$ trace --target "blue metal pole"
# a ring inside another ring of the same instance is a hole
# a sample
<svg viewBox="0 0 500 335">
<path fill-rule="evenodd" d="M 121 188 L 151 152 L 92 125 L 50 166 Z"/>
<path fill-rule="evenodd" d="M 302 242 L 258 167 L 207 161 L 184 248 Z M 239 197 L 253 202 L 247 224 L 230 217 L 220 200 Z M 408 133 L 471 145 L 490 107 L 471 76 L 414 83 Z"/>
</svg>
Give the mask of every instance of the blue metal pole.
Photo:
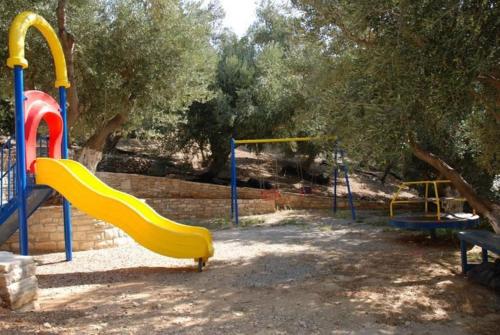
<svg viewBox="0 0 500 335">
<path fill-rule="evenodd" d="M 482 263 L 488 263 L 488 250 L 484 248 L 482 248 Z"/>
<path fill-rule="evenodd" d="M 234 215 L 234 190 L 233 183 L 234 185 L 233 165 L 234 143 L 234 139 L 232 137 L 230 140 L 230 165 L 231 163 L 230 172 L 230 177 L 231 199 L 231 211 L 230 216 L 231 220 L 233 219 Z"/>
<path fill-rule="evenodd" d="M 468 270 L 467 255 L 467 244 L 464 240 L 460 240 L 461 256 L 462 274 L 466 274 Z"/>
<path fill-rule="evenodd" d="M 238 206 L 237 182 L 237 177 L 236 156 L 235 149 L 236 145 L 235 141 L 232 137 L 231 142 L 231 164 L 232 186 L 232 190 L 233 196 L 232 194 L 233 202 L 233 216 L 235 225 L 239 225 Z"/>
<path fill-rule="evenodd" d="M 12 162 L 12 156 L 11 152 L 12 142 L 13 141 L 9 140 L 8 154 L 7 173 L 7 201 L 9 201 L 12 194 L 12 198 L 14 196 L 15 192 L 15 181 L 16 179 L 15 174 L 15 170 L 13 171 L 13 175 L 11 178 L 11 171 L 10 173 Z M 11 184 L 11 179 L 14 181 L 12 187 Z M 11 192 L 11 187 L 12 189 L 12 193 Z"/>
<path fill-rule="evenodd" d="M 356 215 L 354 206 L 353 199 L 350 187 L 349 179 L 348 174 L 348 169 L 346 164 L 344 160 L 344 153 L 342 149 L 340 150 L 340 154 L 342 161 L 342 165 L 345 176 L 346 184 L 348 193 L 348 197 L 352 216 L 353 221 L 354 220 L 356 219 Z"/>
<path fill-rule="evenodd" d="M 72 261 L 72 234 L 71 213 L 71 209 L 69 201 L 65 197 L 63 200 L 64 230 L 65 248 L 66 257 L 66 261 Z M 67 99 L 66 94 L 66 87 L 59 87 L 59 101 L 61 112 L 61 116 L 63 120 L 63 132 L 61 153 L 63 159 L 68 159 L 68 138 L 67 115 L 67 110 L 66 103 Z"/>
<path fill-rule="evenodd" d="M 334 159 L 334 165 L 335 163 L 334 172 L 334 183 L 333 208 L 333 212 L 336 213 L 337 211 L 337 191 L 338 171 L 338 163 L 337 159 L 338 155 L 337 149 L 335 146 Z"/>
<path fill-rule="evenodd" d="M 25 131 L 24 108 L 24 81 L 23 70 L 21 66 L 14 66 L 14 73 L 15 105 L 16 116 L 15 114 L 16 145 L 17 174 L 16 179 L 17 187 L 17 201 L 18 211 L 19 235 L 20 255 L 28 255 L 28 230 L 26 204 L 27 181 L 26 160 Z"/>
<path fill-rule="evenodd" d="M 0 206 L 3 205 L 3 188 L 4 170 L 4 147 L 5 149 L 4 145 L 1 150 L 0 157 L 1 155 L 0 163 L 1 161 L 0 172 Z M 7 201 L 9 200 L 7 194 Z"/>
</svg>

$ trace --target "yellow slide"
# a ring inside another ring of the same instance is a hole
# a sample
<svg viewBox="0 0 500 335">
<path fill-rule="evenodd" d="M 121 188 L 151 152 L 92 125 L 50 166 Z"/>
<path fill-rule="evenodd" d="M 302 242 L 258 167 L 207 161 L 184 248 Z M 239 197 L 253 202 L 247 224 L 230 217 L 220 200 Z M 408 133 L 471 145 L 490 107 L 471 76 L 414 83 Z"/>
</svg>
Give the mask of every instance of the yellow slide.
<svg viewBox="0 0 500 335">
<path fill-rule="evenodd" d="M 201 259 L 204 263 L 212 256 L 214 251 L 210 232 L 206 228 L 183 225 L 164 218 L 148 205 L 136 197 L 114 189 L 102 182 L 81 164 L 72 160 L 62 159 L 38 158 L 35 163 L 35 173 L 36 183 L 49 186 L 59 192 L 75 206 L 87 214 L 97 219 L 105 221 L 116 226 L 124 231 L 137 242 L 147 248 L 162 255 L 177 258 L 191 258 L 197 261 Z"/>
</svg>

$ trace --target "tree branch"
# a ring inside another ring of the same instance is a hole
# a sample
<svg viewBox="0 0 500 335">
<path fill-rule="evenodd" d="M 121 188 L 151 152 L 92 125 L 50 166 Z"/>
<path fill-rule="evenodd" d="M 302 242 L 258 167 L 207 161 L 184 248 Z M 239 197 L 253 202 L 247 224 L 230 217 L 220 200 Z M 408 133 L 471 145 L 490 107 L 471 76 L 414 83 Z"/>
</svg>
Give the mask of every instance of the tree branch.
<svg viewBox="0 0 500 335">
<path fill-rule="evenodd" d="M 68 98 L 69 104 L 67 120 L 69 128 L 74 125 L 79 116 L 80 112 L 79 99 L 77 89 L 77 84 L 75 79 L 74 66 L 75 37 L 66 29 L 66 10 L 67 0 L 58 0 L 58 5 L 56 11 L 58 29 L 58 33 L 62 46 L 66 61 L 68 78 L 71 84 L 70 88 L 68 90 Z"/>
<path fill-rule="evenodd" d="M 417 158 L 427 163 L 435 169 L 447 179 L 450 180 L 455 187 L 459 192 L 477 212 L 488 218 L 494 229 L 498 233 L 500 233 L 500 225 L 499 206 L 491 203 L 485 199 L 480 198 L 469 183 L 454 169 L 439 157 L 425 150 L 417 144 L 413 136 L 410 136 L 409 142 L 413 153 Z"/>
</svg>

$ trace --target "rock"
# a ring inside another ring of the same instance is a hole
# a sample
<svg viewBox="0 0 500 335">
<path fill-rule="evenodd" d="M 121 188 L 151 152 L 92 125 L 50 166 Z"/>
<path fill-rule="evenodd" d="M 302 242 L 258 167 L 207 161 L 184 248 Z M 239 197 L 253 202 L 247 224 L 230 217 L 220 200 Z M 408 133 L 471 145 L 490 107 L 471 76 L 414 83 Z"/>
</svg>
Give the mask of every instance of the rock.
<svg viewBox="0 0 500 335">
<path fill-rule="evenodd" d="M 33 303 L 37 296 L 38 282 L 35 276 L 36 270 L 36 264 L 31 256 L 25 256 L 15 255 L 9 252 L 0 252 L 0 300 L 2 304 L 11 309 L 19 309 L 25 305 Z"/>
<path fill-rule="evenodd" d="M 30 312 L 39 311 L 40 309 L 40 304 L 36 300 L 22 305 L 22 307 L 16 308 L 16 311 L 21 312 Z"/>
<path fill-rule="evenodd" d="M 52 328 L 52 326 L 49 322 L 45 322 L 44 324 L 43 322 L 43 327 L 46 328 Z"/>
<path fill-rule="evenodd" d="M 454 284 L 453 283 L 451 280 L 443 280 L 445 281 L 438 282 L 436 285 L 436 287 L 442 289 L 447 287 Z"/>
<path fill-rule="evenodd" d="M 10 252 L 0 251 L 0 273 L 7 273 L 16 268 L 26 266 L 30 264 L 34 264 L 33 258 L 30 256 L 25 256 L 15 255 Z"/>
<path fill-rule="evenodd" d="M 468 279 L 473 282 L 492 288 L 495 292 L 500 292 L 500 260 L 496 260 L 495 263 L 491 263 L 491 262 L 479 264 L 473 267 L 467 274 Z"/>
<path fill-rule="evenodd" d="M 92 330 L 98 331 L 102 330 L 103 327 L 99 325 L 95 324 L 90 326 Z"/>
<path fill-rule="evenodd" d="M 135 301 L 131 304 L 135 307 L 138 307 L 140 304 L 137 302 Z"/>
<path fill-rule="evenodd" d="M 9 272 L 3 273 L 0 276 L 0 287 L 8 286 L 14 283 L 19 281 L 23 278 L 34 276 L 36 271 L 36 267 L 35 263 L 27 264 L 11 268 Z"/>
</svg>

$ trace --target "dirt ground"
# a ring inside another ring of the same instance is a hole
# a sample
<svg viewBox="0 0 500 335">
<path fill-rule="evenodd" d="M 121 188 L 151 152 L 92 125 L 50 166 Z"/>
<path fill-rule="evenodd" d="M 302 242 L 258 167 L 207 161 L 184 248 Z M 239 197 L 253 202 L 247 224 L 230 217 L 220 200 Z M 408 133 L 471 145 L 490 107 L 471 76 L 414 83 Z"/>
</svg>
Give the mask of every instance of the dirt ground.
<svg viewBox="0 0 500 335">
<path fill-rule="evenodd" d="M 223 229 L 214 232 L 216 254 L 203 273 L 194 272 L 194 262 L 169 259 L 152 253 L 136 245 L 119 248 L 75 253 L 72 263 L 65 263 L 63 253 L 37 256 L 40 293 L 40 310 L 33 312 L 13 312 L 0 309 L 0 334 L 154 334 L 484 334 L 498 333 L 500 321 L 500 296 L 487 289 L 470 283 L 460 274 L 459 251 L 456 241 L 445 240 L 433 241 L 422 235 L 388 229 L 385 218 L 365 212 L 357 222 L 332 217 L 326 212 L 288 211 L 245 219 L 246 227 Z"/>
</svg>

